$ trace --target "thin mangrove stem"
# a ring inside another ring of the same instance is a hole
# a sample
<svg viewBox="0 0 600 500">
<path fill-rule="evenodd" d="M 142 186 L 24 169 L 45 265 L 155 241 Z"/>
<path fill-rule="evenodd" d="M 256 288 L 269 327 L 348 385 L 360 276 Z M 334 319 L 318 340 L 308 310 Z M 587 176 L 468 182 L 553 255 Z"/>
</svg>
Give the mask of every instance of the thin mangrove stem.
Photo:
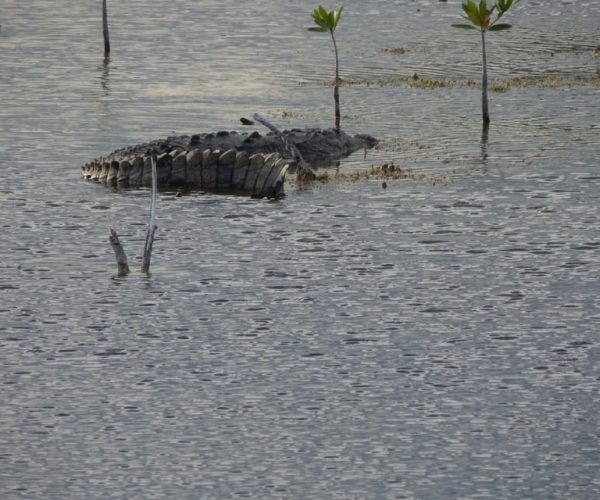
<svg viewBox="0 0 600 500">
<path fill-rule="evenodd" d="M 487 65 L 487 61 L 485 41 L 485 31 L 483 30 L 481 31 L 482 43 L 482 62 L 483 66 L 482 87 L 482 110 L 483 120 L 484 126 L 489 125 L 490 121 L 489 111 L 488 104 L 488 84 Z"/>
<path fill-rule="evenodd" d="M 335 129 L 339 134 L 340 128 L 340 117 L 341 119 L 340 110 L 339 85 L 340 81 L 339 72 L 339 59 L 337 45 L 333 31 L 331 31 L 331 36 L 334 48 L 335 56 L 335 77 L 334 92 L 335 114 Z"/>
</svg>

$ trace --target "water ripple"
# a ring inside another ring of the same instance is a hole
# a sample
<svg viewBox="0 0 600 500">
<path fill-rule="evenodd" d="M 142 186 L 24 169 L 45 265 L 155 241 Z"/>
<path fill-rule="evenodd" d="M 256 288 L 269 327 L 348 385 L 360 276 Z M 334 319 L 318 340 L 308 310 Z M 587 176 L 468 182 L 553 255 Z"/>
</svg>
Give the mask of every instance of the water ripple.
<svg viewBox="0 0 600 500">
<path fill-rule="evenodd" d="M 331 125 L 331 51 L 327 37 L 305 31 L 312 4 L 261 1 L 238 7 L 215 1 L 109 3 L 114 52 L 105 65 L 99 45 L 98 14 L 87 3 L 4 1 L 0 72 L 0 227 L 0 382 L 4 401 L 0 408 L 0 497 L 5 498 L 85 498 L 91 496 L 166 498 L 321 498 L 325 490 L 331 498 L 528 498 L 597 498 L 600 487 L 597 477 L 598 289 L 600 234 L 598 155 L 598 89 L 592 85 L 511 87 L 491 94 L 492 126 L 486 139 L 480 130 L 479 89 L 466 81 L 479 78 L 479 48 L 469 33 L 452 30 L 459 11 L 457 2 L 349 2 L 339 32 L 343 78 L 367 81 L 398 79 L 401 84 L 342 86 L 343 128 L 375 135 L 383 141 L 374 151 L 358 152 L 340 164 L 341 172 L 387 162 L 417 174 L 407 180 L 334 182 L 302 189 L 289 185 L 286 199 L 277 202 L 195 193 L 181 197 L 160 193 L 151 276 L 138 273 L 148 217 L 149 191 L 114 192 L 80 180 L 78 166 L 92 157 L 121 146 L 175 133 L 238 128 L 238 117 L 261 111 L 283 126 Z M 511 18 L 513 33 L 489 36 L 492 79 L 597 77 L 598 2 L 554 2 L 520 2 Z M 119 231 L 134 273 L 118 278 L 108 239 L 109 225 Z M 426 89 L 405 84 L 414 75 L 455 81 L 453 86 Z"/>
</svg>

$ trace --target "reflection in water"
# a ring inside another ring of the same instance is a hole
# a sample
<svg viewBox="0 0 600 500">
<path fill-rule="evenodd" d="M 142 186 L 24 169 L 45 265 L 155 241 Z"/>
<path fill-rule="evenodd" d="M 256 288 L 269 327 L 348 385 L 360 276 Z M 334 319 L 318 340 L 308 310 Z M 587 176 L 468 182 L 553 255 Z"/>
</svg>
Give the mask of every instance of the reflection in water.
<svg viewBox="0 0 600 500">
<path fill-rule="evenodd" d="M 110 84 L 109 80 L 110 74 L 110 53 L 105 53 L 104 55 L 101 75 L 100 80 L 101 87 L 105 92 L 107 96 L 110 91 Z"/>
<path fill-rule="evenodd" d="M 481 158 L 484 169 L 487 167 L 487 163 L 488 155 L 487 149 L 489 136 L 489 123 L 483 122 L 482 128 L 481 141 Z"/>
<path fill-rule="evenodd" d="M 340 79 L 336 77 L 336 81 L 334 85 L 334 92 L 335 114 L 335 127 L 336 131 L 340 132 L 340 116 L 339 91 L 339 87 L 338 83 Z"/>
</svg>

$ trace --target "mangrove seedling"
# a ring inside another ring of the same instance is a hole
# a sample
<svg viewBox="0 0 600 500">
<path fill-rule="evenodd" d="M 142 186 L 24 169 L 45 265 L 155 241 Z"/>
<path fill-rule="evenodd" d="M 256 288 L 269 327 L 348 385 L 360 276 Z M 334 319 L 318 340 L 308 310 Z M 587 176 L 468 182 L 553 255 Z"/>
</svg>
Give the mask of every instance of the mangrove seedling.
<svg viewBox="0 0 600 500">
<path fill-rule="evenodd" d="M 498 31 L 507 30 L 513 27 L 509 24 L 498 22 L 508 10 L 521 0 L 496 0 L 489 9 L 486 0 L 480 0 L 479 5 L 473 0 L 467 0 L 461 5 L 465 15 L 463 16 L 469 23 L 452 24 L 453 27 L 465 29 L 478 29 L 481 34 L 483 71 L 482 82 L 482 110 L 484 126 L 488 126 L 490 121 L 488 105 L 488 85 L 487 64 L 485 40 L 485 33 L 488 31 Z"/>
<path fill-rule="evenodd" d="M 333 44 L 335 55 L 335 75 L 334 92 L 335 114 L 335 128 L 339 133 L 340 127 L 340 116 L 339 93 L 339 59 L 337 46 L 334 34 L 341 17 L 344 7 L 342 4 L 338 10 L 327 11 L 323 6 L 319 5 L 313 12 L 312 15 L 315 25 L 308 28 L 309 31 L 320 32 L 326 32 L 330 33 Z"/>
</svg>

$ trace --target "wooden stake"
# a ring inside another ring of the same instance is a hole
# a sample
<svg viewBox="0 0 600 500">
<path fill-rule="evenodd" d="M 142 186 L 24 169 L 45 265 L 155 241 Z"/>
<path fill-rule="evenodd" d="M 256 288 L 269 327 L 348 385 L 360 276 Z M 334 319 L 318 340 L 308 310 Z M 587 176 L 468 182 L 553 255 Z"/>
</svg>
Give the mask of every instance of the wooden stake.
<svg viewBox="0 0 600 500">
<path fill-rule="evenodd" d="M 127 260 L 126 254 L 119 240 L 118 236 L 116 232 L 113 228 L 110 228 L 110 233 L 109 240 L 115 254 L 116 259 L 118 268 L 118 275 L 123 276 L 127 275 L 130 271 Z"/>
<path fill-rule="evenodd" d="M 154 150 L 151 155 L 152 173 L 152 190 L 150 210 L 150 218 L 146 238 L 142 262 L 141 271 L 145 273 L 149 272 L 151 256 L 155 232 L 157 228 L 155 224 L 155 209 L 157 190 L 157 154 Z"/>
<path fill-rule="evenodd" d="M 106 57 L 110 52 L 110 45 L 109 34 L 107 14 L 107 7 L 106 0 L 102 0 L 102 9 L 103 27 L 104 49 L 104 53 Z"/>
</svg>

